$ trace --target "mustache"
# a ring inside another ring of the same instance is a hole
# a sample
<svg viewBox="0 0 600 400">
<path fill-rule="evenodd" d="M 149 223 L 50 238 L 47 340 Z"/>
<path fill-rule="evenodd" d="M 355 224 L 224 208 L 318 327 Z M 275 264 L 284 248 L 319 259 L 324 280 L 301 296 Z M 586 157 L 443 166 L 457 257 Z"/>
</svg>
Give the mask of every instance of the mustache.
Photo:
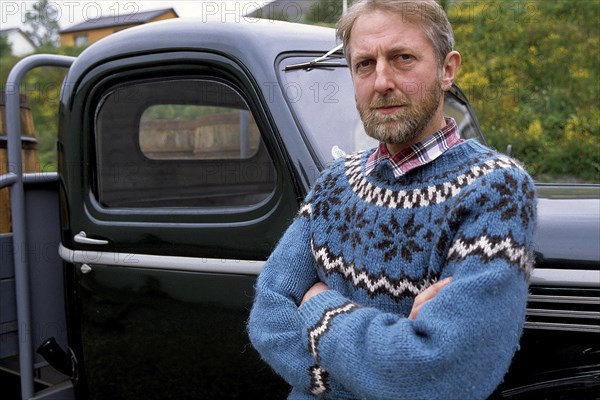
<svg viewBox="0 0 600 400">
<path fill-rule="evenodd" d="M 369 106 L 370 109 L 375 109 L 383 107 L 398 106 L 407 106 L 411 103 L 405 98 L 398 96 L 378 96 L 373 99 Z"/>
</svg>

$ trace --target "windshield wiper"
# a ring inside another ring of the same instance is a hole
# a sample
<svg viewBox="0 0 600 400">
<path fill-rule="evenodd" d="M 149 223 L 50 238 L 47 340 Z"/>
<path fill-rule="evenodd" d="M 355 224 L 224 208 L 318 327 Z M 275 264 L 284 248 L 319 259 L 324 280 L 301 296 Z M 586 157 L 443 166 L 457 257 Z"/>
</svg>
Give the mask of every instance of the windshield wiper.
<svg viewBox="0 0 600 400">
<path fill-rule="evenodd" d="M 307 69 L 329 67 L 346 67 L 346 63 L 327 61 L 333 59 L 332 55 L 337 52 L 341 50 L 343 45 L 341 44 L 326 53 L 322 56 L 316 58 L 308 62 L 296 64 L 289 65 L 284 68 L 284 71 L 299 69 Z"/>
</svg>

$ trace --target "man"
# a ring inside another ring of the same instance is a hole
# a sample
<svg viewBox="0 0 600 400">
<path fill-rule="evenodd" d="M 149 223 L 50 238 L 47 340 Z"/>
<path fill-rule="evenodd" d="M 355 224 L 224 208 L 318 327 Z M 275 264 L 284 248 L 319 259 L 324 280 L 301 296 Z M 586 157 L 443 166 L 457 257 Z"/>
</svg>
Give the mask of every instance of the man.
<svg viewBox="0 0 600 400">
<path fill-rule="evenodd" d="M 381 141 L 379 147 L 335 161 L 316 182 L 296 217 L 268 261 L 257 282 L 255 302 L 248 322 L 251 342 L 270 365 L 293 386 L 290 398 L 375 399 L 486 399 L 499 385 L 517 348 L 524 321 L 535 216 L 535 187 L 526 172 L 515 162 L 473 141 L 460 140 L 455 121 L 443 116 L 443 93 L 451 87 L 461 62 L 460 54 L 453 50 L 453 32 L 445 14 L 435 1 L 367 0 L 356 2 L 338 22 L 338 35 L 343 42 L 355 88 L 356 102 L 367 133 Z"/>
</svg>

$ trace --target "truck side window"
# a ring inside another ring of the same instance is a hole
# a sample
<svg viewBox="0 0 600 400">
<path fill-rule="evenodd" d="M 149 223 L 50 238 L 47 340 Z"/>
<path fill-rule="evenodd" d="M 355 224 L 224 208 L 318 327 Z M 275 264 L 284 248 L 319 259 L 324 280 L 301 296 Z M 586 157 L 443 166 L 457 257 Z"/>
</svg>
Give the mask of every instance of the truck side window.
<svg viewBox="0 0 600 400">
<path fill-rule="evenodd" d="M 141 151 L 149 158 L 158 160 L 197 159 L 230 159 L 249 158 L 256 154 L 260 140 L 260 133 L 256 124 L 250 113 L 245 109 L 205 106 L 164 104 L 152 106 L 145 110 L 141 118 L 139 139 Z"/>
<path fill-rule="evenodd" d="M 186 78 L 143 81 L 114 88 L 104 95 L 98 105 L 95 124 L 96 133 L 97 199 L 105 207 L 125 208 L 184 207 L 241 207 L 246 208 L 258 205 L 269 197 L 275 189 L 276 171 L 249 106 L 236 88 L 220 80 L 207 78 L 195 79 Z"/>
</svg>

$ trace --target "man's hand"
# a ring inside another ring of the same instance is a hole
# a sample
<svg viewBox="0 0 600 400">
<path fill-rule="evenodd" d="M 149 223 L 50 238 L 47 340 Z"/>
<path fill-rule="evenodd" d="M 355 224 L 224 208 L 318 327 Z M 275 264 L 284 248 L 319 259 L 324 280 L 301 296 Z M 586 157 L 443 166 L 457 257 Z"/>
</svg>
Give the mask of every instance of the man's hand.
<svg viewBox="0 0 600 400">
<path fill-rule="evenodd" d="M 327 285 L 322 282 L 317 282 L 307 291 L 303 297 L 303 298 L 300 305 L 304 304 L 307 301 L 314 296 L 323 291 L 325 291 L 329 289 Z"/>
<path fill-rule="evenodd" d="M 416 296 L 408 319 L 412 320 L 416 319 L 421 308 L 424 304 L 434 298 L 442 288 L 446 286 L 451 282 L 452 278 L 448 277 L 443 280 L 436 283 L 431 286 Z"/>
<path fill-rule="evenodd" d="M 452 278 L 449 277 L 434 284 L 415 297 L 415 300 L 408 319 L 412 320 L 416 319 L 421 308 L 424 304 L 434 298 L 439 292 L 443 288 L 451 282 Z M 322 282 L 317 282 L 305 293 L 300 305 L 303 304 L 311 298 L 321 292 L 330 289 L 327 285 Z"/>
</svg>

